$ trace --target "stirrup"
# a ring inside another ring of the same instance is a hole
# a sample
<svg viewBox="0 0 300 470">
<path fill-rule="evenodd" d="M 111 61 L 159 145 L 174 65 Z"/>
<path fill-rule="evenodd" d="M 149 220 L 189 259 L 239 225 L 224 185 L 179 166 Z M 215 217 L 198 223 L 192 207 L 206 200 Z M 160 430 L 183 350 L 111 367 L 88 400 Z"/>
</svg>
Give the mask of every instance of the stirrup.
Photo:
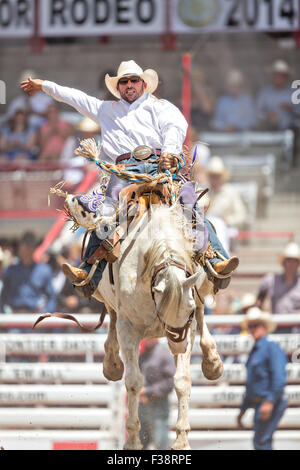
<svg viewBox="0 0 300 470">
<path fill-rule="evenodd" d="M 87 285 L 91 280 L 99 264 L 100 260 L 96 260 L 93 265 L 86 279 L 78 283 L 74 282 L 72 282 L 73 285 L 77 287 L 83 287 Z M 80 263 L 82 264 L 78 267 L 80 268 L 83 266 L 84 266 L 85 263 Z"/>
<path fill-rule="evenodd" d="M 208 259 L 205 259 L 205 264 L 212 276 L 218 279 L 227 279 L 231 277 L 232 273 L 229 273 L 224 275 L 217 273 L 211 264 Z M 216 250 L 215 251 L 216 255 L 223 261 L 226 261 L 227 259 L 221 253 Z"/>
</svg>

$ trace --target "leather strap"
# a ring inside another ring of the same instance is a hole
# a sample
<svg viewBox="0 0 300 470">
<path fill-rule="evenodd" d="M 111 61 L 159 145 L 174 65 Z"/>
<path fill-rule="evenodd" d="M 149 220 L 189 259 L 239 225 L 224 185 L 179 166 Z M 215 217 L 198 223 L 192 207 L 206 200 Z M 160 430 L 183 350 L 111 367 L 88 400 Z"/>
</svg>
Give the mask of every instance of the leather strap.
<svg viewBox="0 0 300 470">
<path fill-rule="evenodd" d="M 118 229 L 116 229 L 111 237 L 107 239 L 103 240 L 101 244 L 90 257 L 87 261 L 88 264 L 93 264 L 97 261 L 101 261 L 104 257 L 109 263 L 113 263 L 118 258 L 120 251 L 120 234 Z"/>
<path fill-rule="evenodd" d="M 156 277 L 159 272 L 163 269 L 170 265 L 175 266 L 185 271 L 188 276 L 189 277 L 193 275 L 192 271 L 187 267 L 180 263 L 174 260 L 167 260 L 156 267 L 153 273 L 151 281 L 151 293 L 155 306 L 157 315 L 159 319 L 163 325 L 165 329 L 166 335 L 170 340 L 177 343 L 181 342 L 185 340 L 187 336 L 188 330 L 192 322 L 194 315 L 194 311 L 191 313 L 187 322 L 183 327 L 172 327 L 165 323 L 160 317 L 159 313 L 157 309 L 155 300 L 153 287 L 154 287 Z M 200 294 L 197 292 L 198 295 Z"/>
<path fill-rule="evenodd" d="M 175 266 L 185 271 L 189 276 L 189 277 L 193 275 L 192 271 L 188 268 L 182 264 L 176 261 L 172 260 L 167 260 L 169 261 L 164 262 L 157 266 L 156 267 L 153 273 L 151 281 L 151 292 L 153 300 L 154 300 L 154 294 L 153 289 L 155 282 L 156 277 L 159 271 L 160 271 L 169 265 Z"/>
<path fill-rule="evenodd" d="M 37 319 L 32 328 L 33 329 L 41 322 L 45 319 L 48 318 L 54 317 L 72 321 L 76 323 L 82 332 L 91 333 L 95 331 L 100 327 L 101 327 L 105 318 L 106 313 L 107 313 L 105 309 L 101 314 L 101 315 L 98 322 L 94 327 L 90 329 L 81 324 L 73 315 L 60 313 L 54 312 L 56 313 L 46 313 L 42 315 Z"/>
<path fill-rule="evenodd" d="M 116 165 L 124 160 L 129 159 L 131 156 L 132 155 L 131 152 L 120 155 L 116 160 Z M 156 156 L 160 156 L 161 155 L 161 151 L 160 149 L 156 149 Z M 137 160 L 137 162 L 142 163 L 146 160 Z M 154 152 L 150 157 L 155 156 Z M 134 164 L 136 164 L 135 162 Z"/>
</svg>

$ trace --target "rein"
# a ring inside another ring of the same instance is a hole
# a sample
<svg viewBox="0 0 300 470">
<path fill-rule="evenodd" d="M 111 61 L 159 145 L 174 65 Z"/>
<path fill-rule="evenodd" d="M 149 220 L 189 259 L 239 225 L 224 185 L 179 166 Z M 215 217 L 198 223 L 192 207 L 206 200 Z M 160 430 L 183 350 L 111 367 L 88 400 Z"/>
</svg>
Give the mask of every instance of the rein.
<svg viewBox="0 0 300 470">
<path fill-rule="evenodd" d="M 188 277 L 193 275 L 192 271 L 184 265 L 174 260 L 170 259 L 156 266 L 151 279 L 151 295 L 154 302 L 157 315 L 159 319 L 164 326 L 167 338 L 176 343 L 181 342 L 185 340 L 187 336 L 188 330 L 192 322 L 195 312 L 193 311 L 190 315 L 186 324 L 182 327 L 175 328 L 168 325 L 161 319 L 156 303 L 154 293 L 154 287 L 157 274 L 161 271 L 169 266 L 174 266 L 184 270 Z M 201 301 L 202 301 L 201 297 L 196 288 L 194 288 Z"/>
</svg>

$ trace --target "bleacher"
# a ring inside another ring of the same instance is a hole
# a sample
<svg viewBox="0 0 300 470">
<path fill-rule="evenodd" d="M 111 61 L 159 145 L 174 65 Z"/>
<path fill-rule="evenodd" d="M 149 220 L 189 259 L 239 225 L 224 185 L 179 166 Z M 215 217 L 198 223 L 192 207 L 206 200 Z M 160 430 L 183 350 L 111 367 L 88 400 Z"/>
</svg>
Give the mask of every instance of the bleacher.
<svg viewBox="0 0 300 470">
<path fill-rule="evenodd" d="M 107 323 L 99 334 L 80 334 L 68 321 L 55 318 L 45 320 L 45 324 L 34 332 L 29 331 L 37 317 L 32 314 L 16 314 L 0 316 L 0 409 L 0 445 L 7 449 L 46 449 L 69 448 L 112 449 L 122 448 L 125 439 L 126 395 L 124 381 L 109 384 L 103 375 L 102 366 Z M 192 449 L 204 449 L 214 445 L 218 448 L 251 448 L 251 424 L 254 410 L 248 410 L 245 416 L 245 430 L 236 430 L 236 419 L 244 391 L 245 373 L 244 362 L 232 363 L 232 358 L 242 357 L 249 352 L 253 342 L 249 335 L 215 335 L 218 349 L 224 360 L 224 372 L 221 378 L 213 382 L 206 381 L 201 371 L 201 352 L 197 335 L 191 361 L 192 386 L 189 416 L 191 428 L 189 438 Z M 300 334 L 279 335 L 275 333 L 270 338 L 278 341 L 292 361 L 287 366 L 288 383 L 286 390 L 289 400 L 289 406 L 275 434 L 275 442 L 282 448 L 300 444 Z M 209 328 L 239 324 L 242 319 L 240 315 L 210 316 L 206 317 Z M 170 397 L 171 410 L 169 434 L 172 443 L 177 415 L 177 399 L 174 391 Z M 298 315 L 283 315 L 273 316 L 278 325 L 300 325 Z M 81 315 L 81 320 L 88 325 L 96 323 L 95 315 Z M 61 328 L 67 328 L 64 333 Z"/>
</svg>

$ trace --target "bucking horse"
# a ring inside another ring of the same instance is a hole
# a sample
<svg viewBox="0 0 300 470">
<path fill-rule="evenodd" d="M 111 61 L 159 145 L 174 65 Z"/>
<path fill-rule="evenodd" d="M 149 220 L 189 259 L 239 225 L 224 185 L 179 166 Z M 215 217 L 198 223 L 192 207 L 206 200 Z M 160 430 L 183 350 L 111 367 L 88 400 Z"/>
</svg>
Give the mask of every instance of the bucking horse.
<svg viewBox="0 0 300 470">
<path fill-rule="evenodd" d="M 138 414 L 139 396 L 143 383 L 143 379 L 139 366 L 139 346 L 142 339 L 152 337 L 159 338 L 166 337 L 170 350 L 174 356 L 176 367 L 174 382 L 175 389 L 178 399 L 178 415 L 176 425 L 176 439 L 171 449 L 189 449 L 188 435 L 190 428 L 188 414 L 191 387 L 190 360 L 197 326 L 200 334 L 200 344 L 202 351 L 202 370 L 205 377 L 210 380 L 215 380 L 221 376 L 223 367 L 215 342 L 206 325 L 204 315 L 204 299 L 209 294 L 213 294 L 214 286 L 203 266 L 195 262 L 193 256 L 193 233 L 187 229 L 187 220 L 178 201 L 167 202 L 158 197 L 164 184 L 161 179 L 158 184 L 144 185 L 136 200 L 135 213 L 129 217 L 130 223 L 126 235 L 119 244 L 119 252 L 117 258 L 112 264 L 108 263 L 93 297 L 104 304 L 110 317 L 108 334 L 106 339 L 103 372 L 106 378 L 111 381 L 121 380 L 125 372 L 125 384 L 128 396 L 127 440 L 123 449 L 142 449 L 139 433 L 140 427 Z M 91 220 L 95 227 L 102 218 L 78 206 L 78 198 L 61 192 L 65 197 L 65 209 L 77 224 L 86 226 L 87 220 Z M 132 192 L 130 186 L 126 188 L 125 201 L 132 200 Z"/>
</svg>

